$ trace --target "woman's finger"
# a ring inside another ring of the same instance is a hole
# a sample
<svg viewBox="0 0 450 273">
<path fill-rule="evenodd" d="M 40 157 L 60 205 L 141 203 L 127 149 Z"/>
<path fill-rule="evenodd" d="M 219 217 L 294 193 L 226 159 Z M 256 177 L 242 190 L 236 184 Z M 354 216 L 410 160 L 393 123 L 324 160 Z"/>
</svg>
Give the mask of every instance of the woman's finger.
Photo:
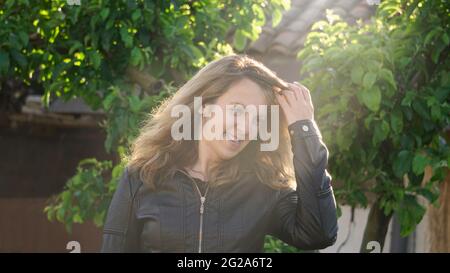
<svg viewBox="0 0 450 273">
<path fill-rule="evenodd" d="M 296 98 L 293 90 L 287 90 L 287 89 L 282 91 L 282 94 L 286 99 L 289 105 L 292 106 L 297 104 L 297 100 Z"/>
<path fill-rule="evenodd" d="M 289 107 L 289 105 L 285 97 L 280 93 L 274 93 L 276 94 L 276 98 L 278 102 L 284 111 Z"/>
<path fill-rule="evenodd" d="M 291 83 L 287 83 L 289 87 L 289 91 L 290 90 L 292 91 L 294 95 L 296 100 L 298 100 L 302 98 L 300 97 L 299 97 L 296 91 L 296 85 L 295 85 Z"/>
<path fill-rule="evenodd" d="M 301 90 L 303 95 L 305 98 L 306 102 L 311 103 L 312 103 L 312 101 L 309 90 L 303 85 L 297 82 L 296 81 L 297 86 L 299 86 Z"/>
<path fill-rule="evenodd" d="M 308 97 L 305 95 L 304 90 L 304 86 L 299 83 L 295 81 L 294 83 L 300 91 L 301 94 L 305 101 L 306 102 L 308 102 Z"/>
<path fill-rule="evenodd" d="M 293 90 L 297 100 L 304 100 L 304 96 L 301 88 L 296 84 L 288 84 L 290 85 L 292 90 Z"/>
</svg>

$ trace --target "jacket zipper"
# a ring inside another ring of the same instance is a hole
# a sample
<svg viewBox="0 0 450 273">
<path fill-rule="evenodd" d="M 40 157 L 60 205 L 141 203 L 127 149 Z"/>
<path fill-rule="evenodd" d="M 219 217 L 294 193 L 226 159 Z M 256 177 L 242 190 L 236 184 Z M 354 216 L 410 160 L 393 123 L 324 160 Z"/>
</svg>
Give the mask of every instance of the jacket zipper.
<svg viewBox="0 0 450 273">
<path fill-rule="evenodd" d="M 198 253 L 201 253 L 202 251 L 202 245 L 203 225 L 203 219 L 204 209 L 204 205 L 206 198 L 207 193 L 208 193 L 210 183 L 209 185 L 208 183 L 205 193 L 205 194 L 203 197 L 196 183 L 191 177 L 188 173 L 183 170 L 181 170 L 182 172 L 186 174 L 193 183 L 200 197 L 200 203 L 201 201 L 200 208 L 200 215 L 199 234 Z"/>
<path fill-rule="evenodd" d="M 202 244 L 203 226 L 203 221 L 204 207 L 204 203 L 206 199 L 206 196 L 208 192 L 209 187 L 209 183 L 207 186 L 207 188 L 204 196 L 203 197 L 195 181 L 193 180 L 192 180 L 198 193 L 200 197 L 200 203 L 201 201 L 200 208 L 200 219 L 199 232 L 199 236 L 198 253 L 201 253 L 202 251 Z"/>
</svg>

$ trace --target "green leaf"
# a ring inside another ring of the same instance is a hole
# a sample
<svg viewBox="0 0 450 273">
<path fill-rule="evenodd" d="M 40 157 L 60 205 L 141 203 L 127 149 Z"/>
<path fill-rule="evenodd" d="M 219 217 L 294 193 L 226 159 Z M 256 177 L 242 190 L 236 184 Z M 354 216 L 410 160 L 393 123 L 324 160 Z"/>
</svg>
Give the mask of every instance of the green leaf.
<svg viewBox="0 0 450 273">
<path fill-rule="evenodd" d="M 412 107 L 416 113 L 417 113 L 425 120 L 431 120 L 431 118 L 429 110 L 426 104 L 423 100 L 422 100 L 417 99 L 412 102 Z"/>
<path fill-rule="evenodd" d="M 432 41 L 435 36 L 441 32 L 441 29 L 437 28 L 432 30 L 426 35 L 426 36 L 424 40 L 424 45 L 426 45 Z"/>
<path fill-rule="evenodd" d="M 103 211 L 95 213 L 95 215 L 93 219 L 94 224 L 98 227 L 102 226 L 103 224 L 105 213 L 105 211 Z"/>
<path fill-rule="evenodd" d="M 412 102 L 415 98 L 416 97 L 416 93 L 412 91 L 406 91 L 404 98 L 402 100 L 401 104 L 402 106 L 406 106 L 410 107 Z"/>
<path fill-rule="evenodd" d="M 21 41 L 24 47 L 28 45 L 29 40 L 29 36 L 26 32 L 22 31 L 21 30 L 18 34 Z"/>
<path fill-rule="evenodd" d="M 399 134 L 402 132 L 403 128 L 403 118 L 402 113 L 400 109 L 397 108 L 393 110 L 393 111 L 391 114 L 391 127 L 393 131 L 397 134 Z"/>
<path fill-rule="evenodd" d="M 237 30 L 234 35 L 234 44 L 235 48 L 239 51 L 241 51 L 245 48 L 247 39 L 244 35 L 242 31 L 241 30 Z"/>
<path fill-rule="evenodd" d="M 366 89 L 371 89 L 377 78 L 377 75 L 373 72 L 369 71 L 364 75 L 363 82 L 363 87 Z"/>
<path fill-rule="evenodd" d="M 272 25 L 273 29 L 275 27 L 281 22 L 282 18 L 282 14 L 281 10 L 277 9 L 276 8 L 273 12 L 272 17 Z"/>
<path fill-rule="evenodd" d="M 414 157 L 412 164 L 412 169 L 414 174 L 419 175 L 423 173 L 426 166 L 427 165 L 429 164 L 429 159 L 425 156 L 421 154 L 416 154 Z"/>
<path fill-rule="evenodd" d="M 420 188 L 416 190 L 416 192 L 424 197 L 431 203 L 433 203 L 438 197 L 440 195 L 426 188 Z"/>
<path fill-rule="evenodd" d="M 379 63 L 383 59 L 383 55 L 379 48 L 375 48 L 377 47 L 373 47 L 363 51 L 363 57 L 364 57 L 375 62 L 375 63 Z"/>
<path fill-rule="evenodd" d="M 386 139 L 389 133 L 390 129 L 388 122 L 386 120 L 382 120 L 381 123 L 377 123 L 375 126 L 373 138 L 373 144 L 376 145 Z"/>
<path fill-rule="evenodd" d="M 7 9 L 11 9 L 11 7 L 15 4 L 15 0 L 7 0 L 6 3 L 6 7 Z"/>
<path fill-rule="evenodd" d="M 1 51 L 0 52 L 0 74 L 8 72 L 10 64 L 9 54 L 7 52 Z"/>
<path fill-rule="evenodd" d="M 83 46 L 81 42 L 77 41 L 75 41 L 73 45 L 70 47 L 69 51 L 69 55 L 71 55 L 77 50 Z"/>
<path fill-rule="evenodd" d="M 13 50 L 10 53 L 12 58 L 18 63 L 20 67 L 25 68 L 27 64 L 27 60 L 19 51 Z"/>
<path fill-rule="evenodd" d="M 203 54 L 201 50 L 197 47 L 194 45 L 189 45 L 190 50 L 191 50 L 194 55 L 193 55 L 195 59 L 198 59 L 196 60 L 203 58 Z"/>
<path fill-rule="evenodd" d="M 380 78 L 384 80 L 389 83 L 394 90 L 398 89 L 397 88 L 397 87 L 392 71 L 384 68 L 380 70 L 379 74 Z"/>
<path fill-rule="evenodd" d="M 75 214 L 73 217 L 73 223 L 83 223 L 83 220 L 81 216 L 79 215 L 81 214 Z"/>
<path fill-rule="evenodd" d="M 110 9 L 108 8 L 103 8 L 100 13 L 100 16 L 103 21 L 107 18 L 110 12 Z"/>
<path fill-rule="evenodd" d="M 374 60 L 368 59 L 369 60 L 365 60 L 365 66 L 368 70 L 376 75 L 378 74 L 381 67 L 382 67 L 382 63 L 379 62 Z"/>
<path fill-rule="evenodd" d="M 63 207 L 61 207 L 57 209 L 56 214 L 56 220 L 60 222 L 64 222 L 65 210 L 65 208 Z"/>
<path fill-rule="evenodd" d="M 364 75 L 364 71 L 362 67 L 363 66 L 357 65 L 353 67 L 351 71 L 351 78 L 352 82 L 358 85 L 361 85 L 363 76 Z"/>
<path fill-rule="evenodd" d="M 98 69 L 101 63 L 101 54 L 96 51 L 90 51 L 89 54 L 89 56 L 94 68 L 97 69 Z"/>
<path fill-rule="evenodd" d="M 355 190 L 352 194 L 352 198 L 356 200 L 357 202 L 358 203 L 362 205 L 363 207 L 367 206 L 367 198 L 363 191 L 359 190 Z"/>
<path fill-rule="evenodd" d="M 431 54 L 432 55 L 431 57 L 432 61 L 436 64 L 438 64 L 440 55 L 443 49 L 445 49 L 445 45 L 443 44 L 441 44 L 433 50 Z"/>
<path fill-rule="evenodd" d="M 313 54 L 313 57 L 309 57 L 304 63 L 304 68 L 306 68 L 311 71 L 315 70 L 320 68 L 324 62 L 322 57 L 320 56 L 314 56 Z"/>
<path fill-rule="evenodd" d="M 109 93 L 103 101 L 103 107 L 105 110 L 109 110 L 113 102 L 116 97 L 116 94 L 114 92 L 110 92 L 112 93 Z"/>
<path fill-rule="evenodd" d="M 371 111 L 376 112 L 379 110 L 381 101 L 381 92 L 377 86 L 375 86 L 369 89 L 364 89 L 361 91 L 361 95 L 364 105 L 366 105 Z"/>
<path fill-rule="evenodd" d="M 342 127 L 338 129 L 336 136 L 336 142 L 338 146 L 340 151 L 348 151 L 351 144 L 352 144 L 353 140 L 351 137 L 348 137 L 348 134 L 345 133 L 346 128 L 345 128 Z"/>
<path fill-rule="evenodd" d="M 364 125 L 366 129 L 370 129 L 370 125 L 374 119 L 374 113 L 372 113 L 368 115 L 364 120 Z"/>
<path fill-rule="evenodd" d="M 135 10 L 132 14 L 132 21 L 137 21 L 141 16 L 141 11 L 139 9 Z"/>
<path fill-rule="evenodd" d="M 394 173 L 398 178 L 402 178 L 405 173 L 409 172 L 412 162 L 412 157 L 413 155 L 411 151 L 408 151 L 404 150 L 400 152 L 399 153 L 393 163 L 393 169 Z"/>
<path fill-rule="evenodd" d="M 399 208 L 397 211 L 399 218 L 401 229 L 400 236 L 406 236 L 410 234 L 414 231 L 416 226 L 421 220 L 426 211 L 424 207 L 419 204 L 414 196 L 410 195 L 406 195 L 404 199 L 401 203 Z"/>
<path fill-rule="evenodd" d="M 129 33 L 127 27 L 123 26 L 120 29 L 120 34 L 121 38 L 125 45 L 125 47 L 130 48 L 132 46 L 133 42 L 133 38 Z"/>
<path fill-rule="evenodd" d="M 450 39 L 448 34 L 446 33 L 445 32 L 442 36 L 442 40 L 444 41 L 445 45 L 446 45 L 450 44 Z"/>
<path fill-rule="evenodd" d="M 441 106 L 438 104 L 431 106 L 431 117 L 434 122 L 438 122 L 443 116 L 442 117 Z"/>
<path fill-rule="evenodd" d="M 139 48 L 136 47 L 135 46 L 131 52 L 130 62 L 133 66 L 137 66 L 141 61 L 143 56 Z"/>
<path fill-rule="evenodd" d="M 139 112 L 141 104 L 141 102 L 138 96 L 132 95 L 133 96 L 129 96 L 129 105 L 132 112 Z"/>
</svg>

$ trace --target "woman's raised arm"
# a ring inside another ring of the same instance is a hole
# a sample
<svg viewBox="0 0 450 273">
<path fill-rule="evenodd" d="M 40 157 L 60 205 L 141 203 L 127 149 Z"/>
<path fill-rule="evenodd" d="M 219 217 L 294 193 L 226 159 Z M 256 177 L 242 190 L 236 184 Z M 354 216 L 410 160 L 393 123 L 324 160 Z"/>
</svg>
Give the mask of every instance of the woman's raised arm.
<svg viewBox="0 0 450 273">
<path fill-rule="evenodd" d="M 331 177 L 326 170 L 328 158 L 328 152 L 327 148 L 323 142 L 317 124 L 312 120 L 307 119 L 297 121 L 289 126 L 294 157 L 293 159 L 297 189 L 281 190 L 273 214 L 273 223 L 270 229 L 271 234 L 290 244 L 302 249 L 321 249 L 332 245 L 336 240 L 338 228 L 337 222 L 336 205 L 331 184 Z"/>
</svg>

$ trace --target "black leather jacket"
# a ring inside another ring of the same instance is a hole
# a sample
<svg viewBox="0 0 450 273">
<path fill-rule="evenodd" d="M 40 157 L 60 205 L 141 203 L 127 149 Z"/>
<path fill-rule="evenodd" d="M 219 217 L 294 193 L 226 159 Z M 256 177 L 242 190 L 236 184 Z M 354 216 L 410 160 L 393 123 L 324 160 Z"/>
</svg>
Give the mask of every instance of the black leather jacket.
<svg viewBox="0 0 450 273">
<path fill-rule="evenodd" d="M 269 234 L 301 249 L 321 249 L 334 244 L 338 231 L 335 199 L 331 185 L 331 177 L 327 171 L 328 152 L 316 123 L 311 120 L 301 120 L 289 125 L 293 153 L 297 186 L 297 190 L 289 189 L 275 190 L 260 182 L 254 177 L 248 176 L 240 181 L 219 187 L 211 187 L 207 193 L 202 207 L 200 195 L 191 177 L 181 171 L 177 172 L 173 179 L 165 182 L 160 190 L 156 191 L 145 190 L 140 180 L 131 175 L 125 170 L 111 202 L 104 227 L 102 252 L 263 252 L 265 234 Z"/>
</svg>

